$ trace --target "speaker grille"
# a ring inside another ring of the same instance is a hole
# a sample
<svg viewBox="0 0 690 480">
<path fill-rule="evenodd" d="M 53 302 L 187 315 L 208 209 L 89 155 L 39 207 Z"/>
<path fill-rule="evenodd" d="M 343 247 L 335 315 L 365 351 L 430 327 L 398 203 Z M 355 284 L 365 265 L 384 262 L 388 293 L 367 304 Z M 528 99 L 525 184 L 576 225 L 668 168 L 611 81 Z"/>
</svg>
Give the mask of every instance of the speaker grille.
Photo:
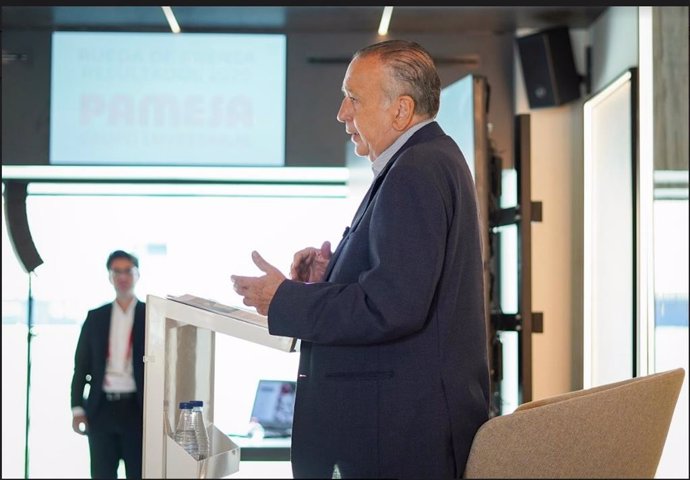
<svg viewBox="0 0 690 480">
<path fill-rule="evenodd" d="M 529 103 L 531 108 L 558 106 L 578 98 L 580 94 L 580 77 L 575 67 L 568 27 L 557 27 L 516 39 Z"/>
</svg>

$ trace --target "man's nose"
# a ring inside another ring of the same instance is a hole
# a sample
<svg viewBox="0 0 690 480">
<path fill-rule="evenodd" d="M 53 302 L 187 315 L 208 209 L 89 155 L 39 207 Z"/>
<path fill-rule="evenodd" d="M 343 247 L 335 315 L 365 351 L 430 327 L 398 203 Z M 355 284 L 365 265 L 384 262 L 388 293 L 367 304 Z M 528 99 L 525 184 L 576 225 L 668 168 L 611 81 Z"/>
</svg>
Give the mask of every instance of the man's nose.
<svg viewBox="0 0 690 480">
<path fill-rule="evenodd" d="M 347 98 L 344 98 L 342 101 L 336 117 L 339 122 L 344 123 L 345 123 L 347 119 L 348 119 L 350 114 L 349 103 Z"/>
</svg>

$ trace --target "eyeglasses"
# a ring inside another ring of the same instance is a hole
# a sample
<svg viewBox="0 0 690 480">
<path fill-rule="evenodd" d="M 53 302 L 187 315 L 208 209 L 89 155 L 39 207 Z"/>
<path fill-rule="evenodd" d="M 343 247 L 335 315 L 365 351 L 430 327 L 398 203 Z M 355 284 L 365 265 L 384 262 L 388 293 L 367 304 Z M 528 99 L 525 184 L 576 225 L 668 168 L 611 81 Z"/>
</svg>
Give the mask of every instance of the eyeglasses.
<svg viewBox="0 0 690 480">
<path fill-rule="evenodd" d="M 136 274 L 138 274 L 138 270 L 135 266 L 131 268 L 125 269 L 111 269 L 110 268 L 109 273 L 112 278 L 116 278 L 119 276 L 123 276 L 132 277 Z"/>
</svg>

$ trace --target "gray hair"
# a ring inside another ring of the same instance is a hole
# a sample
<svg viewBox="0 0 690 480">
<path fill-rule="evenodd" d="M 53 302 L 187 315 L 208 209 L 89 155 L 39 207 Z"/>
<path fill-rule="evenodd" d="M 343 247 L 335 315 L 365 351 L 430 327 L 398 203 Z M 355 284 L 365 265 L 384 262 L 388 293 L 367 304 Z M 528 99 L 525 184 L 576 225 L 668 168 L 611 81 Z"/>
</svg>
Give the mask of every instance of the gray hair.
<svg viewBox="0 0 690 480">
<path fill-rule="evenodd" d="M 352 60 L 376 54 L 388 68 L 396 84 L 396 92 L 388 91 L 387 93 L 390 99 L 397 95 L 403 94 L 412 97 L 415 103 L 415 114 L 428 115 L 431 119 L 437 114 L 440 104 L 440 79 L 433 60 L 427 51 L 416 42 L 401 40 L 388 40 L 365 47 L 354 53 Z"/>
</svg>

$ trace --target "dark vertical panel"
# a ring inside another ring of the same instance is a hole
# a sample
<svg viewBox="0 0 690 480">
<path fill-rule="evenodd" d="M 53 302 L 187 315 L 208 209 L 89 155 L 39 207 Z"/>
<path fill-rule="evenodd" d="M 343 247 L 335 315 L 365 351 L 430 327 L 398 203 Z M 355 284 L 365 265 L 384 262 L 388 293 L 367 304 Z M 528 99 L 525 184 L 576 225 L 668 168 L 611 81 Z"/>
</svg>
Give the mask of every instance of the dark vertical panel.
<svg viewBox="0 0 690 480">
<path fill-rule="evenodd" d="M 515 125 L 515 163 L 517 174 L 518 203 L 519 207 L 518 236 L 518 296 L 520 321 L 519 342 L 519 363 L 518 376 L 519 392 L 518 399 L 519 403 L 524 403 L 532 400 L 532 330 L 531 279 L 532 275 L 531 266 L 531 229 L 532 213 L 531 190 L 531 171 L 530 116 L 525 114 L 516 116 Z"/>
<path fill-rule="evenodd" d="M 51 32 L 47 31 L 1 31 L 3 53 L 18 54 L 18 59 L 2 64 L 2 164 L 21 164 L 48 165 L 49 130 L 50 66 L 51 42 Z"/>
</svg>

